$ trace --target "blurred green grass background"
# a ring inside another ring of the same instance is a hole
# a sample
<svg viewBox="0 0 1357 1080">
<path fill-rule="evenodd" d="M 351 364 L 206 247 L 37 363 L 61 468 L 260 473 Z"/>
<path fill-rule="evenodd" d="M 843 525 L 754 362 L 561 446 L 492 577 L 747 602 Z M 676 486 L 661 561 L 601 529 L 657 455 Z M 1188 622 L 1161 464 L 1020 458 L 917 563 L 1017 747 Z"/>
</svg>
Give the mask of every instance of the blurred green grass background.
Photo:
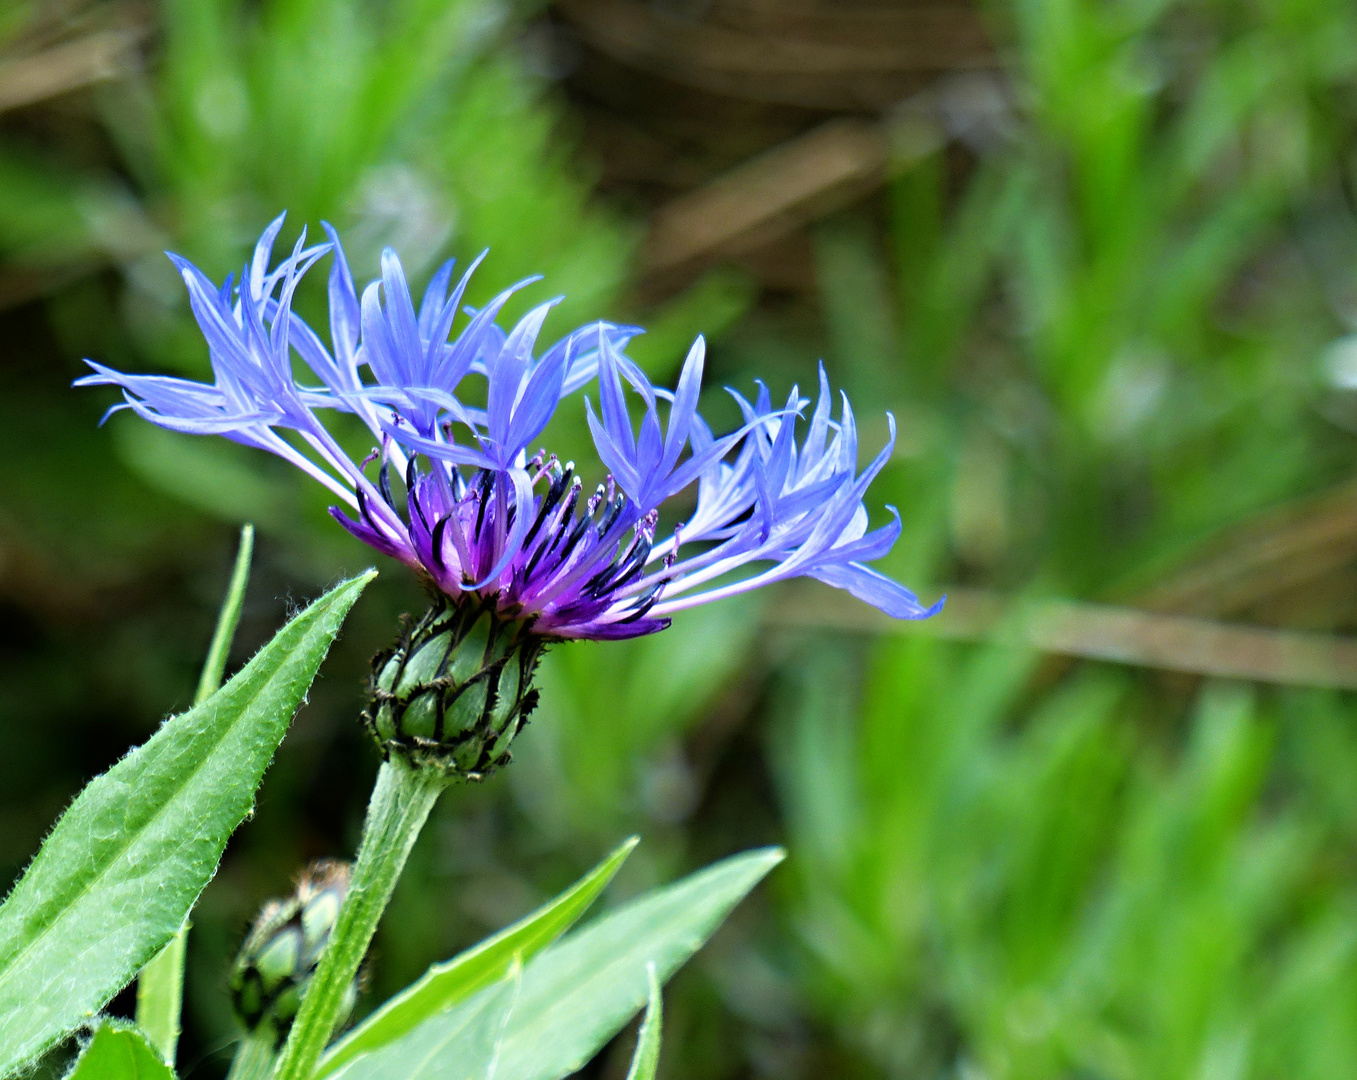
<svg viewBox="0 0 1357 1080">
<path fill-rule="evenodd" d="M 534 272 L 567 298 L 554 325 L 606 316 L 650 326 L 634 354 L 657 378 L 671 375 L 697 331 L 712 340 L 712 415 L 732 416 L 719 384 L 811 387 L 820 356 L 876 440 L 894 410 L 902 441 L 879 486 L 906 529 L 886 568 L 932 599 L 949 586 L 995 605 L 1050 597 L 1308 633 L 1323 645 L 1357 632 L 1357 441 L 1357 9 L 1331 0 L 1004 0 L 973 7 L 574 0 L 548 8 L 476 0 L 165 0 L 155 5 L 33 0 L 0 11 L 0 859 L 12 879 L 77 788 L 189 699 L 241 521 L 256 521 L 261 542 L 236 659 L 262 643 L 292 604 L 369 561 L 287 468 L 230 444 L 173 437 L 120 416 L 97 428 L 108 398 L 67 388 L 88 355 L 127 369 L 201 373 L 207 365 L 165 246 L 224 276 L 279 208 L 294 229 L 334 221 L 362 278 L 392 242 L 418 277 L 443 257 L 492 250 L 475 286 L 484 293 Z M 1229 682 L 1184 663 L 1111 664 L 1043 653 L 1014 606 L 1010 634 L 882 635 L 874 623 L 815 626 L 827 594 L 814 592 L 789 619 L 783 593 L 690 613 L 652 640 L 556 649 L 542 673 L 543 704 L 504 775 L 446 798 L 415 854 L 371 960 L 369 1003 L 561 887 L 630 831 L 646 839 L 616 887 L 622 895 L 754 842 L 786 842 L 789 862 L 672 987 L 663 1076 L 706 1078 L 1324 1078 L 1357 1075 L 1357 725 L 1351 664 L 1333 679 L 1236 655 Z M 220 1076 L 230 1055 L 224 969 L 251 912 L 308 858 L 351 851 L 377 756 L 354 723 L 367 661 L 421 598 L 398 568 L 386 568 L 350 622 L 194 919 L 184 1051 L 189 1076 Z M 777 180 L 780 148 L 812 147 L 823 122 L 849 119 L 885 147 L 867 182 L 809 193 L 775 232 L 663 258 L 662 225 L 764 198 L 746 163 Z M 936 57 L 901 61 L 907 78 L 852 84 L 790 72 L 750 63 L 745 90 L 684 67 L 683 49 L 854 25 L 820 43 L 859 76 L 905 38 L 852 43 L 873 27 L 935 17 Z M 975 24 L 986 36 L 980 59 L 948 61 L 948 28 Z M 636 26 L 672 28 L 644 45 L 662 59 L 638 73 Z M 560 424 L 553 443 L 585 460 L 579 419 Z M 605 1053 L 589 1075 L 621 1077 L 626 1055 Z"/>
</svg>

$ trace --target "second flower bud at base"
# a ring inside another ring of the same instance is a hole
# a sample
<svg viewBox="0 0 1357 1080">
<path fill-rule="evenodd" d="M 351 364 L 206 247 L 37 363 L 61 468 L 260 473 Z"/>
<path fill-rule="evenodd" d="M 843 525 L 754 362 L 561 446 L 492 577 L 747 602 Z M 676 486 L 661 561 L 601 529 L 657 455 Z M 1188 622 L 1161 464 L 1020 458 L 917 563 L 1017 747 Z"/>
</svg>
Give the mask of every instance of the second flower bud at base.
<svg viewBox="0 0 1357 1080">
<path fill-rule="evenodd" d="M 238 1019 L 252 1037 L 263 1038 L 276 1049 L 288 1033 L 321 954 L 327 944 L 350 882 L 350 865 L 332 860 L 317 860 L 300 875 L 295 893 L 284 899 L 268 902 L 259 914 L 236 959 L 229 985 L 233 1009 Z M 357 987 L 350 987 L 346 1015 L 357 997 Z"/>
<path fill-rule="evenodd" d="M 395 754 L 417 769 L 435 771 L 450 779 L 481 780 L 509 762 L 509 745 L 525 724 L 539 697 L 530 684 L 547 641 L 532 633 L 527 622 L 502 618 L 492 604 L 469 594 L 456 603 L 440 597 L 416 623 L 407 627 L 395 647 L 374 657 L 370 688 L 372 700 L 363 718 L 387 759 Z"/>
</svg>

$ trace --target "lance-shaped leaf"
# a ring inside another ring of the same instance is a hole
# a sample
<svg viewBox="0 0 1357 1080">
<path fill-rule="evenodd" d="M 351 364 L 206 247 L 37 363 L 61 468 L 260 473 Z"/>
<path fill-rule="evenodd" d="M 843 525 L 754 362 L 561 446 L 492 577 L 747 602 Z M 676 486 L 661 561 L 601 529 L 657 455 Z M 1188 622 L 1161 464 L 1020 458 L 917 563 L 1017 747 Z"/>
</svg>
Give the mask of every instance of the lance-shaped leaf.
<svg viewBox="0 0 1357 1080">
<path fill-rule="evenodd" d="M 67 1080 L 174 1080 L 175 1075 L 172 1069 L 163 1062 L 141 1032 L 132 1026 L 105 1022 L 98 1029 L 79 1057 Z"/>
<path fill-rule="evenodd" d="M 413 1076 L 438 1076 L 440 1080 L 491 1080 L 498 1076 L 497 1059 L 502 1050 L 507 1023 L 512 1016 L 521 987 L 521 968 L 514 966 L 507 975 L 457 1011 L 444 1025 L 422 1025 L 402 1040 L 402 1053 L 398 1055 L 375 1055 L 370 1080 L 409 1080 Z"/>
<path fill-rule="evenodd" d="M 446 962 L 432 966 L 423 977 L 392 998 L 328 1051 L 317 1072 L 322 1075 L 335 1071 L 359 1055 L 396 1040 L 428 1018 L 468 998 L 506 976 L 515 964 L 525 962 L 568 930 L 608 884 L 639 841 L 634 836 L 623 843 L 576 884 L 527 917 Z"/>
<path fill-rule="evenodd" d="M 136 1013 L 137 1026 L 165 1063 L 173 1065 L 180 1033 L 185 959 L 189 924 L 185 924 L 165 947 L 143 968 L 138 977 Z M 193 704 L 201 704 L 220 688 L 228 658 L 243 607 L 252 558 L 254 529 L 248 522 L 242 527 L 236 561 L 201 674 Z"/>
<path fill-rule="evenodd" d="M 524 969 L 517 1001 L 508 1017 L 495 1060 L 494 1080 L 557 1080 L 577 1071 L 650 1000 L 652 985 L 666 981 L 710 936 L 739 901 L 784 857 L 780 849 L 763 849 L 730 858 L 673 885 L 648 894 L 599 919 L 536 956 Z M 492 989 L 427 1019 L 402 1039 L 354 1059 L 340 1072 L 327 1074 L 339 1080 L 456 1080 L 456 1063 L 489 1035 L 468 1018 L 485 1016 L 485 999 Z"/>
<path fill-rule="evenodd" d="M 98 1012 L 176 932 L 215 870 L 227 840 L 252 807 L 255 789 L 348 611 L 372 576 L 372 572 L 337 586 L 288 623 L 225 687 L 191 711 L 166 721 L 150 740 L 86 787 L 67 810 L 0 910 L 0 1076 L 8 1076 Z"/>
</svg>

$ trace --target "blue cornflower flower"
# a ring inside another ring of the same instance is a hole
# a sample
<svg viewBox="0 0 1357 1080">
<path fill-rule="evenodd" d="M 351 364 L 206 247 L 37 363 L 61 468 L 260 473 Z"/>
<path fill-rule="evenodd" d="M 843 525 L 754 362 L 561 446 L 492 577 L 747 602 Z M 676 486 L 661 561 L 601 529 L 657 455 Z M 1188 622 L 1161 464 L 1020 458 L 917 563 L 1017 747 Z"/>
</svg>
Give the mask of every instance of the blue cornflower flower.
<svg viewBox="0 0 1357 1080">
<path fill-rule="evenodd" d="M 358 294 L 337 234 L 326 225 L 329 241 L 307 247 L 304 232 L 286 259 L 269 269 L 282 215 L 265 230 L 239 280 L 215 286 L 193 264 L 171 255 L 189 290 L 192 311 L 209 346 L 214 382 L 123 374 L 99 364 L 78 385 L 116 385 L 125 392 L 122 407 L 172 431 L 219 435 L 278 454 L 323 484 L 345 504 L 331 511 L 343 526 L 366 544 L 411 566 L 456 608 L 489 612 L 538 640 L 625 638 L 661 630 L 678 610 L 796 576 L 818 577 L 901 619 L 933 615 L 908 589 L 864 565 L 887 553 L 900 531 L 899 517 L 870 532 L 863 494 L 890 457 L 896 432 L 863 472 L 857 472 L 857 426 L 845 395 L 837 421 L 831 417 L 832 395 L 822 367 L 817 400 L 801 442 L 795 429 L 809 403 L 794 389 L 779 409 L 762 385 L 753 403 L 735 393 L 745 423 L 718 438 L 697 411 L 705 354 L 703 339 L 695 341 L 673 391 L 655 387 L 624 351 L 639 329 L 600 321 L 580 327 L 536 356 L 537 339 L 555 300 L 538 305 L 506 332 L 495 322 L 510 297 L 536 279 L 519 282 L 476 311 L 462 304 L 475 263 L 453 284 L 451 261 L 434 274 L 417 311 L 399 257 L 389 249 L 382 254 L 381 277 Z M 587 422 L 609 476 L 589 495 L 573 465 L 532 447 L 564 399 L 598 379 L 598 408 L 586 397 Z M 330 253 L 328 345 L 291 309 L 295 289 L 308 268 Z M 377 446 L 365 461 L 354 463 L 320 420 L 325 409 L 353 413 L 371 429 Z M 695 483 L 697 503 L 688 521 L 657 541 L 662 507 Z M 306 386 L 293 376 L 294 352 L 319 382 Z M 405 481 L 403 499 L 392 492 L 392 470 Z M 643 410 L 637 426 L 631 411 L 636 399 Z"/>
</svg>

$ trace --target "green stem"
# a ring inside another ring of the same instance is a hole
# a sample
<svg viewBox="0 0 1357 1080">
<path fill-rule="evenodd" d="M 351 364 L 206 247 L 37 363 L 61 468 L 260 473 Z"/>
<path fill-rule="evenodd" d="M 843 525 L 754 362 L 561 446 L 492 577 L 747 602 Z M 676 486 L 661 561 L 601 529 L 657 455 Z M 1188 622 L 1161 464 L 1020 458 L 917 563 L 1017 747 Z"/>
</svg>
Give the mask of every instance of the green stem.
<svg viewBox="0 0 1357 1080">
<path fill-rule="evenodd" d="M 309 985 L 276 1070 L 275 1080 L 309 1080 L 344 1011 L 346 996 L 421 828 L 447 780 L 430 770 L 416 770 L 395 756 L 382 765 L 371 797 L 358 854 L 348 891 L 327 945 Z"/>
<path fill-rule="evenodd" d="M 136 1022 L 166 1064 L 173 1065 L 179 1038 L 184 966 L 188 925 L 187 921 L 170 941 L 141 971 L 138 978 L 136 1006 Z"/>
<path fill-rule="evenodd" d="M 247 1036 L 239 1043 L 226 1080 L 266 1080 L 272 1073 L 276 1054 L 275 1039 L 271 1029 L 266 1033 L 262 1032 Z"/>
<path fill-rule="evenodd" d="M 144 967 L 138 977 L 136 1022 L 166 1063 L 173 1067 L 181 1028 L 182 996 L 186 942 L 189 925 L 187 921 L 168 944 Z M 228 655 L 240 617 L 251 564 L 253 545 L 253 525 L 247 524 L 242 527 L 236 561 L 196 690 L 194 704 L 201 704 L 220 688 Z"/>
</svg>

